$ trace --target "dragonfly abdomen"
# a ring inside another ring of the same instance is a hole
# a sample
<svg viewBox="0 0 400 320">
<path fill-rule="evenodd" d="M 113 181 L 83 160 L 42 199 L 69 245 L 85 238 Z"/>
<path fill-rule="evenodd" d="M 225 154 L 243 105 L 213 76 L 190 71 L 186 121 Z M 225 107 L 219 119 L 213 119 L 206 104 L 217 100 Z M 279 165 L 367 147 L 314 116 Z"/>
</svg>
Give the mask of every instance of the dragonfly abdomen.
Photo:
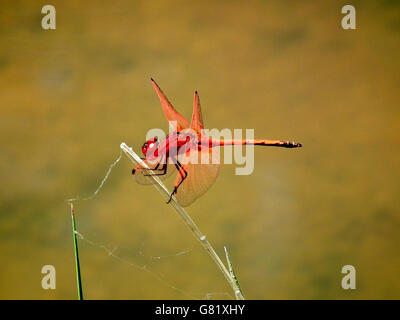
<svg viewBox="0 0 400 320">
<path fill-rule="evenodd" d="M 205 142 L 205 143 L 210 145 L 213 147 L 218 146 L 239 145 L 252 145 L 269 146 L 280 147 L 289 148 L 293 148 L 302 147 L 302 144 L 300 143 L 288 141 L 278 140 L 253 140 L 244 139 L 240 140 L 212 140 L 212 142 Z"/>
</svg>

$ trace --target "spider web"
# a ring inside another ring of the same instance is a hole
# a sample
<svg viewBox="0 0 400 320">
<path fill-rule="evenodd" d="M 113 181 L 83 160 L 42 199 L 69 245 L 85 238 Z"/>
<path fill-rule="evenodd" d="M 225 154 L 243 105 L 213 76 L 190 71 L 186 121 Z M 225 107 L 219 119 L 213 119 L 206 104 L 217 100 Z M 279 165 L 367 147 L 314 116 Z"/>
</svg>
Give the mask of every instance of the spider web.
<svg viewBox="0 0 400 320">
<path fill-rule="evenodd" d="M 133 268 L 138 271 L 148 273 L 159 282 L 170 289 L 180 293 L 190 299 L 212 299 L 216 297 L 220 299 L 224 297 L 228 299 L 235 299 L 232 295 L 227 292 L 191 292 L 184 289 L 165 279 L 163 275 L 155 270 L 157 265 L 161 263 L 166 259 L 170 259 L 189 254 L 195 250 L 195 246 L 183 248 L 175 252 L 157 255 L 151 254 L 146 254 L 144 251 L 144 242 L 141 243 L 140 248 L 136 253 L 146 262 L 140 264 L 132 260 L 134 259 L 127 259 L 121 253 L 122 249 L 131 249 L 114 243 L 110 244 L 93 239 L 91 236 L 84 235 L 78 225 L 78 229 L 76 232 L 79 240 L 93 247 L 103 251 L 107 256 Z M 66 202 L 71 203 L 82 201 L 96 200 L 110 176 L 112 171 L 120 162 L 123 155 L 121 150 L 119 155 L 116 160 L 111 163 L 105 175 L 96 189 L 90 196 L 84 197 L 79 196 L 65 200 Z"/>
</svg>

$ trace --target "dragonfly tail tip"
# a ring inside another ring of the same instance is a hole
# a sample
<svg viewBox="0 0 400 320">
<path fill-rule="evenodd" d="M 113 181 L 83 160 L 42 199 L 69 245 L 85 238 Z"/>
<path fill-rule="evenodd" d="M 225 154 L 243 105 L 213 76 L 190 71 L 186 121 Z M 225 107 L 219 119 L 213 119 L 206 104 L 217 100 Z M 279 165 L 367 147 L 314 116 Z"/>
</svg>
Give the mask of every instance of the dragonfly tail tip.
<svg viewBox="0 0 400 320">
<path fill-rule="evenodd" d="M 302 144 L 297 142 L 287 142 L 286 147 L 291 148 L 295 148 L 302 147 Z"/>
</svg>

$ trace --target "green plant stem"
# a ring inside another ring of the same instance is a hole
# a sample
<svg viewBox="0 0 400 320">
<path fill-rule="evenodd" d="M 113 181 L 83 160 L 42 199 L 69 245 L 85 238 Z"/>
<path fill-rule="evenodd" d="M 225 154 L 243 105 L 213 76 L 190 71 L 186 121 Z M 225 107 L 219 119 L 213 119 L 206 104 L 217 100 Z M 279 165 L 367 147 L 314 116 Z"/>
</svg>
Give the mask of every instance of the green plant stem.
<svg viewBox="0 0 400 320">
<path fill-rule="evenodd" d="M 233 266 L 231 261 L 226 247 L 224 247 L 226 258 L 229 270 L 231 276 L 234 280 L 235 281 L 237 286 L 239 290 L 241 295 L 243 295 L 242 294 L 239 282 L 234 271 Z M 238 299 L 239 301 L 239 299 L 236 292 L 235 291 L 236 297 Z"/>
<path fill-rule="evenodd" d="M 76 226 L 74 214 L 74 208 L 72 203 L 70 203 L 71 209 L 72 226 L 73 234 L 74 249 L 75 261 L 76 272 L 77 290 L 78 300 L 83 300 L 82 284 L 79 257 L 78 247 Z"/>
<path fill-rule="evenodd" d="M 187 212 L 178 202 L 174 196 L 170 203 L 175 210 L 198 241 L 207 252 L 218 267 L 233 290 L 237 299 L 240 300 L 245 300 L 237 283 L 225 266 L 205 236 L 200 230 Z M 146 178 L 150 180 L 155 188 L 159 191 L 166 201 L 170 198 L 170 192 L 156 175 L 155 176 L 145 162 L 129 147 L 125 143 L 121 143 L 120 147 L 132 162 L 136 165 L 140 163 L 146 172 Z"/>
</svg>

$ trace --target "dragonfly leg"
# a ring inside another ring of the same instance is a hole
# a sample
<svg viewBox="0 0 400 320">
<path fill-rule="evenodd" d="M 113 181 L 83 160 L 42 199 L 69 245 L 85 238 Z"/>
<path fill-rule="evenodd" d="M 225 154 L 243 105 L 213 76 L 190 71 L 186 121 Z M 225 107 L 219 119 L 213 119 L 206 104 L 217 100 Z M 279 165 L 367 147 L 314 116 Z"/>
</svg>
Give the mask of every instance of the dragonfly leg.
<svg viewBox="0 0 400 320">
<path fill-rule="evenodd" d="M 142 175 L 147 176 L 153 175 L 160 176 L 165 175 L 167 171 L 167 164 L 165 161 L 161 160 L 162 161 L 158 162 L 154 168 L 152 168 L 146 169 L 153 172 L 154 171 L 160 171 L 160 173 L 145 174 L 145 173 Z M 138 168 L 135 170 L 136 169 L 132 169 L 132 174 L 135 174 L 135 171 L 138 170 L 147 170 L 144 168 Z M 160 168 L 159 169 L 160 163 L 163 163 L 162 167 Z M 146 158 L 141 158 L 142 160 L 146 160 Z"/>
<path fill-rule="evenodd" d="M 165 161 L 165 157 L 166 156 L 162 157 L 161 161 L 159 161 L 155 167 L 156 168 L 151 169 L 152 173 L 154 171 L 160 171 L 160 173 L 147 174 L 143 174 L 144 176 L 148 176 L 152 175 L 161 176 L 166 174 L 167 170 L 167 162 Z M 162 167 L 160 168 L 159 169 L 160 163 L 162 163 Z"/>
<path fill-rule="evenodd" d="M 169 200 L 165 203 L 169 204 L 171 202 L 172 198 L 173 195 L 177 192 L 177 188 L 175 186 L 174 189 L 172 193 L 170 195 Z"/>
<path fill-rule="evenodd" d="M 167 164 L 165 163 L 159 170 L 158 165 L 157 165 L 155 169 L 150 169 L 150 171 L 160 171 L 159 173 L 145 174 L 142 175 L 147 176 L 152 176 L 150 175 L 160 176 L 165 175 L 167 172 Z"/>
<path fill-rule="evenodd" d="M 132 175 L 134 175 L 136 171 L 136 170 L 140 170 L 142 168 L 135 169 L 134 167 L 132 170 Z M 142 158 L 141 156 L 141 160 L 146 160 L 146 158 Z M 152 170 L 154 169 L 149 169 Z"/>
<path fill-rule="evenodd" d="M 186 178 L 188 174 L 187 172 L 181 164 L 180 164 L 178 160 L 177 163 L 175 165 L 180 175 L 181 179 L 181 180 L 176 187 L 175 185 L 173 191 L 170 195 L 170 197 L 168 201 L 167 200 L 167 205 L 172 200 L 172 196 L 177 193 L 179 187 Z"/>
</svg>

